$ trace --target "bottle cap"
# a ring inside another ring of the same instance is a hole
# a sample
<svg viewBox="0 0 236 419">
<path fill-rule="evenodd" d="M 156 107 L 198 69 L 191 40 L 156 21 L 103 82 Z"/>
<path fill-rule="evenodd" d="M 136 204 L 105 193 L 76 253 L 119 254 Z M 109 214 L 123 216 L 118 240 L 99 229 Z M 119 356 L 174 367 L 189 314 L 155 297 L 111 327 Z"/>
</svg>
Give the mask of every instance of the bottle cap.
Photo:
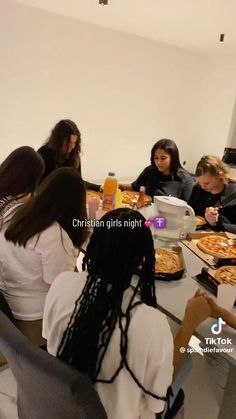
<svg viewBox="0 0 236 419">
<path fill-rule="evenodd" d="M 108 172 L 108 176 L 115 176 L 115 173 L 113 172 Z"/>
</svg>

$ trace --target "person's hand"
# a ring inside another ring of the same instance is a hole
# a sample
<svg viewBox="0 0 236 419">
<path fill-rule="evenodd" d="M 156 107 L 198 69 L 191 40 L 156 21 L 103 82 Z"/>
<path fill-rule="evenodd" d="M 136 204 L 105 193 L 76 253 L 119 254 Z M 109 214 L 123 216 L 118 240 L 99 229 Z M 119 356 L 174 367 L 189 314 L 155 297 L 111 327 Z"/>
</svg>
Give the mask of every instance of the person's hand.
<svg viewBox="0 0 236 419">
<path fill-rule="evenodd" d="M 192 328 L 192 330 L 195 330 L 201 322 L 205 320 L 209 317 L 211 316 L 211 308 L 206 297 L 206 294 L 202 292 L 198 289 L 197 291 L 193 297 L 189 300 L 186 306 L 184 320 L 187 324 L 189 328 Z"/>
<path fill-rule="evenodd" d="M 211 311 L 211 312 L 210 316 L 216 318 L 220 317 L 224 317 L 228 312 L 227 310 L 222 307 L 218 305 L 214 299 L 207 295 L 205 295 L 205 297 L 210 307 Z"/>
<path fill-rule="evenodd" d="M 132 191 L 133 189 L 131 184 L 124 184 L 120 183 L 119 182 L 118 187 L 121 191 Z"/>
<path fill-rule="evenodd" d="M 208 223 L 209 224 L 213 226 L 217 224 L 219 217 L 219 215 L 218 208 L 211 207 L 207 207 L 205 211 L 205 218 Z"/>
</svg>

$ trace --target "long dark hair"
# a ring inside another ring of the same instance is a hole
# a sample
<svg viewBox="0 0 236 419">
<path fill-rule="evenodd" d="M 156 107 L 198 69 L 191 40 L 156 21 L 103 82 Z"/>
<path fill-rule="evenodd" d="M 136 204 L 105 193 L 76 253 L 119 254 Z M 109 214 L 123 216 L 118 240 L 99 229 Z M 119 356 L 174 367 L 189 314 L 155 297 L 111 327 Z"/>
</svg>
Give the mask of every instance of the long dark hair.
<svg viewBox="0 0 236 419">
<path fill-rule="evenodd" d="M 155 164 L 154 160 L 154 156 L 157 149 L 161 149 L 163 150 L 170 155 L 171 159 L 170 166 L 170 174 L 175 177 L 173 178 L 178 178 L 181 173 L 185 172 L 185 170 L 182 166 L 180 162 L 179 153 L 179 151 L 176 144 L 173 140 L 167 139 L 162 139 L 157 142 L 156 142 L 152 148 L 151 153 L 151 164 L 153 168 L 159 172 Z"/>
<path fill-rule="evenodd" d="M 48 228 L 56 220 L 59 224 L 67 233 L 76 247 L 80 247 L 86 237 L 85 218 L 86 220 L 86 195 L 83 180 L 76 170 L 69 168 L 60 168 L 51 173 L 41 184 L 37 190 L 37 194 L 32 199 L 21 206 L 16 210 L 5 233 L 6 239 L 16 244 L 26 246 L 27 242 L 30 238 Z M 73 227 L 73 219 L 84 221 L 77 228 Z"/>
<path fill-rule="evenodd" d="M 157 307 L 154 282 L 154 270 L 155 256 L 151 231 L 144 226 L 145 219 L 140 213 L 126 208 L 112 211 L 101 218 L 99 227 L 95 228 L 92 236 L 83 262 L 88 272 L 87 281 L 80 298 L 76 301 L 74 310 L 67 328 L 64 333 L 58 351 L 57 356 L 62 360 L 81 371 L 86 372 L 94 382 L 112 383 L 123 367 L 127 369 L 134 380 L 143 391 L 158 398 L 142 386 L 130 368 L 127 360 L 128 338 L 128 330 L 131 318 L 132 310 L 136 305 L 144 303 L 152 307 Z M 98 378 L 104 356 L 117 321 L 121 330 L 120 347 L 121 360 L 118 369 L 114 371 L 113 376 L 103 380 Z M 124 313 L 121 308 L 124 291 L 129 287 L 134 274 L 138 274 L 138 281 L 134 288 L 127 308 Z M 139 292 L 140 298 L 135 303 L 135 297 Z"/>
<path fill-rule="evenodd" d="M 32 148 L 28 146 L 23 146 L 16 149 L 8 155 L 8 157 L 4 160 L 0 166 L 0 199 L 7 197 L 12 197 L 12 199 L 19 197 L 23 197 L 31 193 L 33 193 L 37 185 L 37 183 L 44 170 L 44 164 L 42 159 L 40 155 Z"/>
<path fill-rule="evenodd" d="M 81 135 L 76 123 L 68 119 L 64 120 L 60 120 L 55 126 L 52 130 L 49 138 L 47 139 L 46 143 L 54 152 L 55 161 L 58 166 L 62 166 L 66 159 L 67 165 L 76 168 L 76 169 L 80 167 L 80 162 L 81 140 Z M 78 139 L 77 143 L 73 150 L 68 154 L 64 153 L 65 146 L 69 144 L 71 134 L 72 135 L 77 135 Z"/>
</svg>

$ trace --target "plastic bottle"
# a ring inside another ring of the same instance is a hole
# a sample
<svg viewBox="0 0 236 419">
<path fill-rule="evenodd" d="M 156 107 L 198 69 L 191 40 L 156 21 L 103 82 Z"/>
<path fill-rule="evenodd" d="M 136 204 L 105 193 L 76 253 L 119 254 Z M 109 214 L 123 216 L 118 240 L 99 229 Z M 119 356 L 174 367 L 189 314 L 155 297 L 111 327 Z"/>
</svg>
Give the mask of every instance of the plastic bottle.
<svg viewBox="0 0 236 419">
<path fill-rule="evenodd" d="M 138 209 L 144 206 L 145 204 L 145 188 L 144 186 L 140 186 L 139 197 L 137 203 L 137 207 Z"/>
<path fill-rule="evenodd" d="M 118 187 L 116 194 L 115 204 L 115 208 L 118 208 L 122 207 L 122 194 L 120 189 Z"/>
<path fill-rule="evenodd" d="M 114 209 L 115 207 L 116 193 L 117 193 L 118 183 L 117 179 L 115 177 L 115 173 L 113 172 L 109 172 L 107 177 L 104 182 L 103 191 L 103 200 L 102 209 L 106 211 L 109 211 Z"/>
</svg>

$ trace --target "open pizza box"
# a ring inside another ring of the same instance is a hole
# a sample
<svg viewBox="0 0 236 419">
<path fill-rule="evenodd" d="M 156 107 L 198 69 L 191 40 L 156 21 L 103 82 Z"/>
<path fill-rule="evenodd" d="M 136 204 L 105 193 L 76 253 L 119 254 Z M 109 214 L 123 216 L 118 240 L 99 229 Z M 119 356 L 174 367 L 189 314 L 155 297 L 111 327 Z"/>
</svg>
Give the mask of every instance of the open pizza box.
<svg viewBox="0 0 236 419">
<path fill-rule="evenodd" d="M 156 271 L 155 274 L 155 279 L 159 280 L 168 281 L 181 279 L 185 271 L 185 264 L 181 247 L 179 246 L 171 246 L 173 247 L 167 249 L 163 248 L 165 250 L 167 250 L 171 252 L 177 260 L 178 268 L 175 272 L 164 272 Z M 157 252 L 158 248 L 154 250 Z"/>
<path fill-rule="evenodd" d="M 216 267 L 226 265 L 236 265 L 236 258 L 231 258 L 211 256 L 200 249 L 197 245 L 198 240 L 203 237 L 210 236 L 208 235 L 220 236 L 229 239 L 236 240 L 236 235 L 231 233 L 225 232 L 212 232 L 208 231 L 210 232 L 205 232 L 197 233 L 199 232 L 190 233 L 188 234 L 187 239 L 182 241 L 183 244 L 187 247 L 207 264 L 212 267 Z"/>
<path fill-rule="evenodd" d="M 218 285 L 221 283 L 216 279 L 215 274 L 216 276 L 216 270 L 211 269 L 204 267 L 203 266 L 201 273 L 197 275 L 196 275 L 195 279 L 205 288 L 210 292 L 217 296 Z M 236 305 L 236 299 L 234 305 L 235 307 Z"/>
</svg>

